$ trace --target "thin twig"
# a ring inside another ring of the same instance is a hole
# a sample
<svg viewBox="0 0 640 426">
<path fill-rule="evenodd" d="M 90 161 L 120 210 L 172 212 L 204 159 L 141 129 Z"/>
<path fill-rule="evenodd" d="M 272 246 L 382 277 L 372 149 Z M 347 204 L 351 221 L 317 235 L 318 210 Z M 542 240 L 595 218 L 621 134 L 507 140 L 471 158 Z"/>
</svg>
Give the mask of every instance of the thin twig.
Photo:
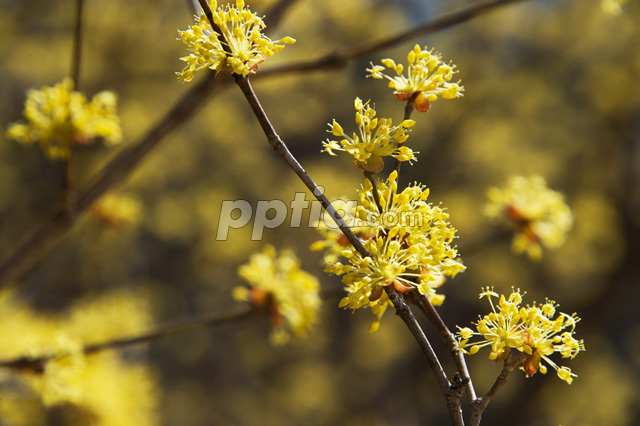
<svg viewBox="0 0 640 426">
<path fill-rule="evenodd" d="M 74 90 L 79 90 L 79 82 L 80 66 L 82 54 L 82 37 L 83 33 L 82 29 L 84 0 L 76 0 L 76 4 L 74 22 L 74 31 L 71 64 L 71 71 L 70 75 L 74 84 Z"/>
<path fill-rule="evenodd" d="M 372 193 L 378 210 L 381 214 L 384 212 L 383 209 L 377 188 L 377 185 L 374 179 L 374 174 L 370 172 L 365 171 L 364 173 L 365 177 L 369 180 L 372 185 Z"/>
<path fill-rule="evenodd" d="M 80 83 L 80 68 L 82 55 L 83 25 L 83 16 L 84 0 L 76 0 L 75 5 L 73 40 L 71 59 L 70 76 L 73 82 L 75 92 L 79 91 Z M 75 187 L 73 179 L 72 164 L 73 152 L 71 151 L 69 157 L 61 162 L 62 170 L 62 183 L 63 205 L 66 211 L 71 221 L 75 215 Z"/>
<path fill-rule="evenodd" d="M 158 325 L 138 335 L 126 338 L 119 338 L 110 340 L 103 342 L 85 345 L 82 349 L 83 353 L 87 355 L 110 349 L 116 349 L 140 343 L 152 341 L 160 338 L 195 330 L 206 327 L 215 326 L 246 318 L 258 311 L 247 304 L 234 306 L 234 308 L 222 313 L 215 313 L 195 318 L 179 320 Z M 21 357 L 16 359 L 0 362 L 0 367 L 19 370 L 42 371 L 46 362 L 56 357 L 55 355 L 46 355 L 38 357 Z"/>
<path fill-rule="evenodd" d="M 144 343 L 173 335 L 187 332 L 202 328 L 215 326 L 246 318 L 252 315 L 261 312 L 259 308 L 255 308 L 242 304 L 224 312 L 210 313 L 193 318 L 181 319 L 159 324 L 137 335 L 124 338 L 117 338 L 98 343 L 88 344 L 83 347 L 83 353 L 91 354 L 110 349 L 118 349 L 140 343 Z M 42 371 L 45 363 L 55 357 L 55 355 L 42 355 L 44 356 L 32 357 L 24 356 L 10 360 L 0 361 L 0 368 L 7 368 L 19 370 Z M 322 300 L 332 299 L 344 295 L 344 288 L 337 287 L 323 290 L 320 295 Z"/>
<path fill-rule="evenodd" d="M 285 161 L 289 166 L 298 176 L 321 204 L 324 209 L 332 218 L 349 241 L 357 251 L 366 257 L 371 257 L 358 237 L 353 232 L 345 222 L 313 180 L 288 149 L 286 145 L 279 136 L 270 122 L 251 86 L 249 79 L 234 73 L 236 83 L 243 93 L 254 113 L 269 143 L 273 148 Z"/>
<path fill-rule="evenodd" d="M 484 397 L 477 399 L 471 404 L 470 421 L 470 426 L 479 426 L 481 421 L 482 415 L 492 399 L 496 394 L 507 382 L 508 378 L 515 368 L 525 360 L 526 355 L 524 353 L 520 353 L 512 359 L 508 358 L 504 360 L 503 368 L 490 389 Z"/>
</svg>

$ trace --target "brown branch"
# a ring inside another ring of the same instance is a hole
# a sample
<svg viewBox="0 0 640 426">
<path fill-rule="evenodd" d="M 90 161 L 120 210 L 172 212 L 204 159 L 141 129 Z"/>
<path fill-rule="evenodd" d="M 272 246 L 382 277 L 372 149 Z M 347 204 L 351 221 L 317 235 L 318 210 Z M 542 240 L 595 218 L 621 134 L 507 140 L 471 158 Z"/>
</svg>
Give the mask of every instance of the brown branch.
<svg viewBox="0 0 640 426">
<path fill-rule="evenodd" d="M 370 255 L 363 245 L 359 238 L 354 234 L 317 185 L 288 149 L 286 145 L 279 136 L 270 122 L 259 101 L 254 92 L 248 79 L 238 74 L 234 74 L 235 81 L 247 100 L 263 131 L 269 143 L 273 148 L 285 161 L 289 166 L 298 176 L 321 204 L 324 209 L 332 218 L 349 241 L 357 251 L 366 257 L 370 257 Z"/>
<path fill-rule="evenodd" d="M 434 325 L 450 353 L 458 369 L 461 378 L 468 383 L 466 390 L 467 396 L 470 402 L 476 401 L 477 397 L 475 391 L 467 365 L 463 354 L 459 349 L 458 344 L 453 333 L 448 328 L 431 302 L 426 295 L 414 295 L 418 306 L 425 315 Z"/>
<path fill-rule="evenodd" d="M 72 78 L 74 85 L 74 90 L 79 91 L 79 81 L 80 67 L 82 52 L 82 30 L 83 14 L 84 0 L 76 0 L 76 4 L 74 22 L 74 30 L 70 77 Z"/>
<path fill-rule="evenodd" d="M 526 354 L 520 352 L 517 356 L 505 359 L 502 370 L 498 376 L 490 389 L 484 397 L 476 399 L 471 405 L 470 422 L 470 426 L 479 426 L 481 421 L 482 415 L 492 399 L 496 394 L 507 382 L 508 378 L 515 368 L 525 360 Z"/>
<path fill-rule="evenodd" d="M 385 290 L 396 310 L 396 314 L 402 319 L 426 356 L 432 371 L 435 376 L 441 392 L 446 402 L 447 407 L 453 426 L 464 426 L 460 400 L 467 383 L 466 381 L 455 381 L 453 386 L 449 381 L 440 363 L 438 358 L 424 333 L 409 307 L 404 301 L 402 295 L 395 291 L 392 286 L 385 286 Z"/>
</svg>

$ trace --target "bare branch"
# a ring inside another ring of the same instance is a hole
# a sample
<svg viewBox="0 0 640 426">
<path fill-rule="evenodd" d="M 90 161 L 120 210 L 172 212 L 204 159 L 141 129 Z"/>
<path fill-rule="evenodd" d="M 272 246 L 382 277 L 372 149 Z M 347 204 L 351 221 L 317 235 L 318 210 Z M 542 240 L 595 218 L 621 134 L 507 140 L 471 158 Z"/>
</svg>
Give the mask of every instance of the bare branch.
<svg viewBox="0 0 640 426">
<path fill-rule="evenodd" d="M 526 355 L 523 353 L 519 353 L 516 357 L 505 359 L 502 371 L 501 371 L 493 385 L 484 397 L 475 400 L 471 405 L 470 422 L 470 426 L 479 426 L 481 421 L 482 415 L 492 399 L 495 395 L 507 382 L 508 378 L 515 368 L 525 360 Z"/>
<path fill-rule="evenodd" d="M 441 392 L 446 402 L 447 408 L 454 426 L 464 426 L 460 401 L 462 393 L 463 393 L 467 383 L 466 381 L 455 382 L 453 387 L 447 377 L 440 363 L 438 358 L 424 333 L 409 307 L 404 301 L 402 295 L 395 291 L 392 286 L 385 286 L 385 290 L 396 310 L 396 314 L 402 319 L 426 356 L 432 371 L 434 374 Z"/>
<path fill-rule="evenodd" d="M 120 338 L 98 343 L 90 344 L 83 346 L 83 352 L 87 355 L 110 349 L 116 349 L 140 343 L 144 343 L 161 338 L 202 328 L 215 326 L 235 321 L 246 318 L 258 311 L 248 305 L 239 305 L 227 311 L 220 313 L 215 313 L 196 318 L 180 320 L 159 325 L 138 335 L 126 338 Z M 46 355 L 38 357 L 23 357 L 11 360 L 0 362 L 0 367 L 24 371 L 26 370 L 39 372 L 43 371 L 46 362 L 54 358 L 54 355 Z"/>
<path fill-rule="evenodd" d="M 434 325 L 441 337 L 452 357 L 457 367 L 462 379 L 468 382 L 466 390 L 468 399 L 470 403 L 474 402 L 477 398 L 468 368 L 463 353 L 459 350 L 457 342 L 454 335 L 448 328 L 440 316 L 435 308 L 426 295 L 414 295 L 418 306 L 425 315 Z"/>
<path fill-rule="evenodd" d="M 254 77 L 263 78 L 274 74 L 281 75 L 289 73 L 308 72 L 312 71 L 336 69 L 344 66 L 349 62 L 361 57 L 369 55 L 385 48 L 393 46 L 421 35 L 433 33 L 468 21 L 502 6 L 525 0 L 495 0 L 482 4 L 478 4 L 417 26 L 395 36 L 389 37 L 379 41 L 372 42 L 356 47 L 331 52 L 318 58 L 264 70 Z"/>
</svg>

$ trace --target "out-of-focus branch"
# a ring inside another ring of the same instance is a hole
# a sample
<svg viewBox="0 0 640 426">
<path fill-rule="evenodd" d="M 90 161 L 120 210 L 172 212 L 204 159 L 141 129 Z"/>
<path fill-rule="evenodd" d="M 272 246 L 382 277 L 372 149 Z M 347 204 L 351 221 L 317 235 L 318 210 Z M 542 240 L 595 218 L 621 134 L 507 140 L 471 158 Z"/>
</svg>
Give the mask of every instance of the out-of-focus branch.
<svg viewBox="0 0 640 426">
<path fill-rule="evenodd" d="M 135 168 L 159 143 L 164 137 L 185 121 L 199 107 L 215 88 L 222 85 L 224 80 L 215 80 L 212 72 L 205 80 L 190 90 L 138 143 L 119 152 L 114 159 L 107 164 L 89 186 L 77 194 L 75 212 L 79 214 L 84 211 L 106 192 L 126 179 Z M 19 243 L 16 250 L 0 265 L 0 287 L 19 277 L 30 267 L 56 242 L 72 227 L 77 216 L 69 217 L 65 208 L 62 208 L 34 232 Z"/>
<path fill-rule="evenodd" d="M 216 326 L 246 318 L 258 311 L 248 305 L 243 304 L 221 313 L 215 313 L 195 318 L 181 320 L 158 325 L 138 335 L 126 338 L 120 338 L 98 343 L 90 344 L 83 346 L 83 352 L 87 355 L 110 349 L 116 349 L 140 343 L 145 343 L 165 337 L 195 330 L 202 328 Z M 38 357 L 23 357 L 6 361 L 0 361 L 0 368 L 7 368 L 16 370 L 43 371 L 45 363 L 55 357 L 54 355 L 45 355 Z"/>
<path fill-rule="evenodd" d="M 307 72 L 319 70 L 333 69 L 345 66 L 349 62 L 361 57 L 366 56 L 383 49 L 393 46 L 421 35 L 432 33 L 463 23 L 492 11 L 502 6 L 519 2 L 526 0 L 494 0 L 489 2 L 478 4 L 417 26 L 397 35 L 351 48 L 331 52 L 318 58 L 268 69 L 260 72 L 253 78 L 263 78 L 273 75 L 281 75 L 290 73 Z"/>
<path fill-rule="evenodd" d="M 74 30 L 70 77 L 71 77 L 74 83 L 74 90 L 78 91 L 79 83 L 80 66 L 82 54 L 82 37 L 83 33 L 82 29 L 83 17 L 84 0 L 76 0 L 75 16 L 74 17 Z"/>
</svg>

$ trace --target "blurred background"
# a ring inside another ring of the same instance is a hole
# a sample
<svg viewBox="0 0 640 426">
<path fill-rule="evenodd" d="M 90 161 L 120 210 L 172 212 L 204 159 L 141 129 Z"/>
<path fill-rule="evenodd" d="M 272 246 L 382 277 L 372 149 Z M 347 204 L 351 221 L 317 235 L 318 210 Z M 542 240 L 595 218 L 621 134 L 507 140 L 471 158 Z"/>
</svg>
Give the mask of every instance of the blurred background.
<svg viewBox="0 0 640 426">
<path fill-rule="evenodd" d="M 402 167 L 401 184 L 417 181 L 431 188 L 430 202 L 446 207 L 458 232 L 457 244 L 467 270 L 441 287 L 447 301 L 438 309 L 449 327 L 467 326 L 487 311 L 487 302 L 477 300 L 481 286 L 493 285 L 503 293 L 515 285 L 528 293 L 525 301 L 555 299 L 564 313 L 577 312 L 582 319 L 575 336 L 584 339 L 587 350 L 567 364 L 579 377 L 569 386 L 550 373 L 526 379 L 517 371 L 487 409 L 483 425 L 640 425 L 640 265 L 640 4 L 629 2 L 619 17 L 604 13 L 599 0 L 528 0 L 505 6 L 470 21 L 366 56 L 343 68 L 255 80 L 254 87 L 280 136 L 329 198 L 354 197 L 363 175 L 345 157 L 320 154 L 328 123 L 335 119 L 347 130 L 353 127 L 353 98 L 372 99 L 380 116 L 402 121 L 403 107 L 382 81 L 365 78 L 368 63 L 391 57 L 402 63 L 415 43 L 434 48 L 457 65 L 465 91 L 463 99 L 435 101 L 428 113 L 418 114 L 408 144 L 421 153 L 414 167 Z M 212 98 L 154 151 L 115 192 L 131 201 L 125 223 L 112 227 L 95 214 L 88 214 L 13 286 L 12 300 L 40 318 L 61 318 L 84 304 L 115 294 L 141 302 L 133 308 L 145 313 L 133 328 L 118 324 L 120 304 L 110 312 L 122 336 L 155 323 L 212 312 L 223 312 L 234 305 L 230 290 L 241 282 L 236 269 L 267 243 L 293 250 L 302 260 L 302 267 L 320 278 L 324 291 L 341 288 L 340 278 L 322 273 L 321 254 L 308 249 L 319 235 L 308 227 L 267 229 L 262 241 L 250 241 L 251 226 L 229 231 L 229 241 L 215 241 L 222 200 L 283 200 L 288 204 L 305 187 L 270 148 L 239 91 L 230 86 Z M 415 425 L 448 424 L 445 404 L 420 350 L 401 321 L 388 312 L 376 334 L 367 332 L 372 314 L 338 309 L 339 297 L 325 300 L 320 321 L 307 338 L 278 348 L 268 344 L 269 320 L 257 318 L 165 338 L 117 354 L 145 371 L 145 402 L 138 416 L 123 419 L 121 425 Z M 88 95 L 107 89 L 117 93 L 125 142 L 114 149 L 97 144 L 77 150 L 73 172 L 78 186 L 85 186 L 119 149 L 136 143 L 205 72 L 184 85 L 174 75 L 184 67 L 178 58 L 186 54 L 177 32 L 192 23 L 193 9 L 188 1 L 148 0 L 87 0 L 84 13 L 85 29 L 79 86 Z M 298 40 L 260 66 L 264 70 L 392 35 L 439 16 L 475 4 L 471 1 L 405 0 L 297 0 L 269 35 L 275 39 L 288 35 Z M 0 0 L 0 128 L 20 119 L 27 89 L 55 84 L 70 73 L 74 1 Z M 543 175 L 550 187 L 564 193 L 576 219 L 565 244 L 536 263 L 512 253 L 503 226 L 482 216 L 487 187 L 503 185 L 511 175 Z M 26 147 L 1 136 L 0 145 L 0 259 L 7 259 L 19 242 L 61 208 L 62 166 L 47 159 L 36 146 Z M 4 407 L 17 402 L 11 386 L 1 385 L 0 425 L 92 424 L 86 416 L 8 415 Z M 468 359 L 478 392 L 486 392 L 501 368 L 482 353 Z M 450 375 L 454 370 L 435 331 L 419 317 Z M 28 333 L 29 321 L 15 318 L 5 303 L 2 323 Z M 251 8 L 263 14 L 275 1 L 250 1 Z M 116 393 L 140 381 L 134 377 L 113 388 Z"/>
</svg>

